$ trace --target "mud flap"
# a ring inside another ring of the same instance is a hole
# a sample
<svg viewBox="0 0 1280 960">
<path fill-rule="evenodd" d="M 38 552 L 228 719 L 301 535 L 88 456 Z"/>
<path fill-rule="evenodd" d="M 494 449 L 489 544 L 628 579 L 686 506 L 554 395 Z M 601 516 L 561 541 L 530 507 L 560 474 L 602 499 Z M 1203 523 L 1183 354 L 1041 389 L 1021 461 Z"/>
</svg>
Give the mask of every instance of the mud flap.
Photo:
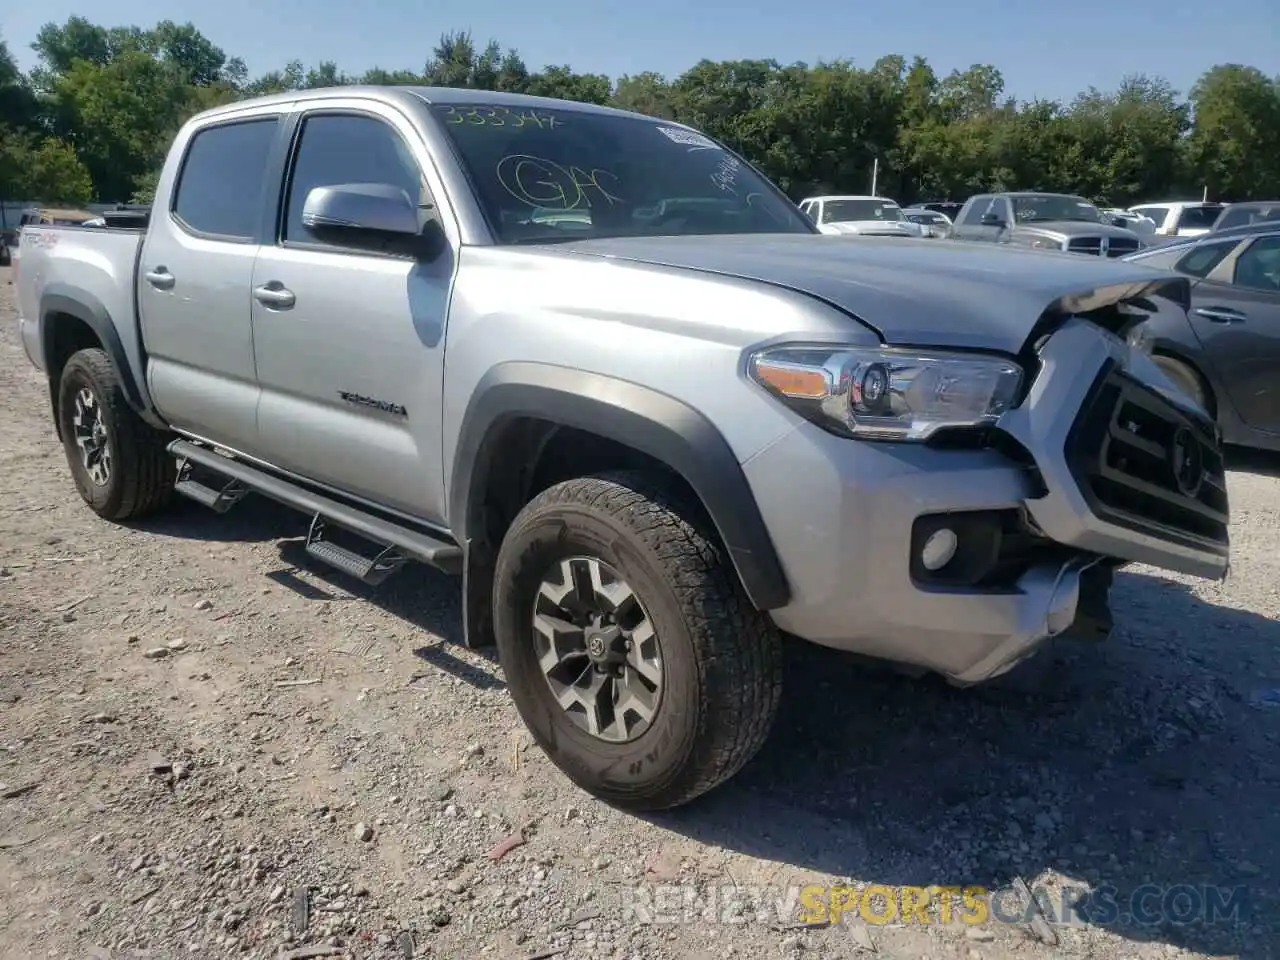
<svg viewBox="0 0 1280 960">
<path fill-rule="evenodd" d="M 1114 567 L 1106 563 L 1096 563 L 1081 574 L 1079 588 L 1079 597 L 1075 619 L 1061 636 L 1078 640 L 1100 642 L 1106 640 L 1112 631 L 1114 623 L 1110 603 L 1110 592 L 1114 576 Z"/>
</svg>

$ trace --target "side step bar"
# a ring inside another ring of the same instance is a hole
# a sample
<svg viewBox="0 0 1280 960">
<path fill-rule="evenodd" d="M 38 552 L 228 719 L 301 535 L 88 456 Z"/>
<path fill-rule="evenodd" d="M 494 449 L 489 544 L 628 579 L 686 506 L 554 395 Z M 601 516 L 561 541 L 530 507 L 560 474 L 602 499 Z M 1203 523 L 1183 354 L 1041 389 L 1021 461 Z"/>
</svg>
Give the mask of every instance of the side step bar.
<svg viewBox="0 0 1280 960">
<path fill-rule="evenodd" d="M 185 440 L 174 440 L 167 449 L 179 462 L 180 473 L 176 491 L 223 513 L 251 490 L 313 517 L 306 548 L 308 554 L 368 583 L 378 583 L 410 559 L 415 559 L 450 574 L 461 573 L 463 553 L 457 545 L 379 517 L 358 508 L 317 493 L 243 462 L 219 455 L 210 449 Z M 359 536 L 382 548 L 371 560 L 324 537 L 326 521 Z M 226 484 L 219 490 L 189 478 L 191 463 L 225 477 Z"/>
</svg>

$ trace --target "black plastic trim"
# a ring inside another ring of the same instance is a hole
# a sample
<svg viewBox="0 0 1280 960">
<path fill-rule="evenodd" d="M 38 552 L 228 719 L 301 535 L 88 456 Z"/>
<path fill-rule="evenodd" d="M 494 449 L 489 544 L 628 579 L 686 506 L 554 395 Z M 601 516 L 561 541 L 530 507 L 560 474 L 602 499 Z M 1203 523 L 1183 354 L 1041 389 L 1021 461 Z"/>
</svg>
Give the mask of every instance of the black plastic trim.
<svg viewBox="0 0 1280 960">
<path fill-rule="evenodd" d="M 597 374 L 536 363 L 512 362 L 495 367 L 478 383 L 461 425 L 449 495 L 451 529 L 463 544 L 473 535 L 491 471 L 499 468 L 502 452 L 495 441 L 504 425 L 517 418 L 528 417 L 586 431 L 625 445 L 662 462 L 688 482 L 703 503 L 724 542 L 749 598 L 759 610 L 777 609 L 790 601 L 790 590 L 765 523 L 735 454 L 713 424 L 698 411 L 674 398 L 635 384 Z"/>
<path fill-rule="evenodd" d="M 47 367 L 52 353 L 56 322 L 54 315 L 61 314 L 73 317 L 83 322 L 91 328 L 116 367 L 126 399 L 130 406 L 152 425 L 163 427 L 163 422 L 156 411 L 144 386 L 137 381 L 112 318 L 103 304 L 93 294 L 79 288 L 59 283 L 52 283 L 44 288 L 41 304 L 41 349 Z M 57 385 L 53 383 L 53 371 L 49 370 L 51 398 L 56 395 Z"/>
<path fill-rule="evenodd" d="M 1185 413 L 1143 384 L 1126 376 L 1118 364 L 1109 360 L 1101 368 L 1067 437 L 1065 451 L 1068 468 L 1090 510 L 1102 520 L 1120 527 L 1160 538 L 1187 547 L 1211 551 L 1220 556 L 1227 556 L 1229 549 L 1229 514 L 1219 512 L 1196 499 L 1194 508 L 1186 504 L 1183 509 L 1195 512 L 1221 527 L 1221 537 L 1209 537 L 1190 530 L 1176 527 L 1109 505 L 1100 498 L 1093 486 L 1094 461 L 1100 454 L 1088 432 L 1099 419 L 1109 422 L 1114 415 L 1114 408 L 1101 406 L 1108 385 L 1118 385 L 1119 389 L 1146 396 L 1168 422 L 1188 427 L 1205 449 L 1218 459 L 1219 470 L 1206 473 L 1206 482 L 1225 492 L 1226 476 L 1221 467 L 1221 447 L 1217 425 L 1213 421 Z"/>
</svg>

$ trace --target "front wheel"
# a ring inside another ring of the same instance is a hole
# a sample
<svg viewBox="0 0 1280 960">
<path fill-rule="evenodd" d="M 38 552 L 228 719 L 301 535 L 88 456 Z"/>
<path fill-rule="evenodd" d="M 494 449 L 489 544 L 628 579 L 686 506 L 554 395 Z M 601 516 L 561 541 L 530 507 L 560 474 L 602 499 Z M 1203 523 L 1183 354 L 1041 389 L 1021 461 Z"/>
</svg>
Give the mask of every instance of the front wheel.
<svg viewBox="0 0 1280 960">
<path fill-rule="evenodd" d="M 57 414 L 66 457 L 78 490 L 85 502 L 101 517 L 117 521 L 145 516 L 166 506 L 172 499 L 175 465 L 165 448 L 170 437 L 143 421 L 127 403 L 117 370 L 105 351 L 91 347 L 74 353 L 64 366 L 59 383 Z"/>
<path fill-rule="evenodd" d="M 1207 389 L 1199 374 L 1186 363 L 1160 353 L 1153 358 L 1155 362 L 1166 375 L 1203 409 L 1212 414 L 1211 401 Z"/>
<path fill-rule="evenodd" d="M 494 613 L 499 656 L 517 709 L 541 748 L 580 788 L 628 810 L 655 810 L 683 805 L 734 775 L 760 749 L 770 730 L 781 691 L 780 636 L 769 620 L 750 605 L 722 545 L 698 523 L 696 506 L 673 484 L 646 474 L 621 473 L 568 480 L 539 494 L 517 515 L 500 548 L 495 574 Z"/>
</svg>

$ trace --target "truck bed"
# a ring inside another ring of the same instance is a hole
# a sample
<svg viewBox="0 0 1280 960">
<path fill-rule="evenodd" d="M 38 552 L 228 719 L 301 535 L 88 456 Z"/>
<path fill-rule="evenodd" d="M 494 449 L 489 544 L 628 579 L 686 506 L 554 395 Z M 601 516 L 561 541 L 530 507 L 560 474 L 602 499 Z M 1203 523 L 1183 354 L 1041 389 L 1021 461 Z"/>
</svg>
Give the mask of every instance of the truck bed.
<svg viewBox="0 0 1280 960">
<path fill-rule="evenodd" d="M 34 225 L 25 227 L 21 233 L 15 285 L 18 293 L 19 323 L 23 343 L 33 363 L 42 370 L 47 368 L 42 346 L 40 304 L 46 311 L 55 310 L 60 296 L 101 311 L 103 319 L 112 318 L 128 361 L 141 370 L 142 349 L 140 327 L 137 321 L 135 292 L 137 264 L 145 234 L 144 229 Z"/>
</svg>

